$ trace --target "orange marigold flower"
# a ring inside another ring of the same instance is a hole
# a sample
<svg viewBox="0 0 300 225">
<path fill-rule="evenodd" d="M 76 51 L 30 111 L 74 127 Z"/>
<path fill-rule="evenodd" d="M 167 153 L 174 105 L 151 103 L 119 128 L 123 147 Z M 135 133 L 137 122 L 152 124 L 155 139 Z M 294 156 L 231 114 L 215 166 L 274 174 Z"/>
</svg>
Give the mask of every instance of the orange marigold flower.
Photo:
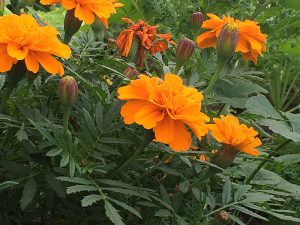
<svg viewBox="0 0 300 225">
<path fill-rule="evenodd" d="M 253 61 L 256 65 L 257 61 L 258 55 L 263 56 L 262 52 L 266 51 L 266 43 L 267 35 L 261 33 L 260 28 L 256 22 L 250 20 L 240 21 L 230 17 L 224 16 L 221 18 L 213 14 L 207 14 L 210 19 L 205 21 L 202 26 L 202 28 L 210 30 L 199 35 L 197 39 L 197 43 L 199 48 L 207 48 L 212 47 L 216 48 L 217 39 L 224 25 L 228 24 L 228 23 L 232 24 L 237 28 L 238 32 L 238 41 L 237 45 L 236 52 L 242 52 L 243 58 L 247 61 Z"/>
<path fill-rule="evenodd" d="M 53 55 L 64 58 L 69 58 L 71 53 L 70 48 L 66 45 L 61 43 L 57 37 L 58 31 L 54 28 L 50 26 L 40 26 L 33 17 L 25 14 L 19 16 L 14 14 L 1 17 L 0 18 L 0 72 L 6 72 L 11 70 L 12 66 L 19 61 L 24 60 L 28 71 L 35 73 L 39 72 L 39 64 L 49 73 L 63 75 L 64 73 L 64 69 L 61 63 L 53 57 Z"/>
<path fill-rule="evenodd" d="M 240 124 L 239 120 L 235 116 L 231 115 L 225 116 L 221 114 L 221 118 L 214 118 L 213 120 L 215 124 L 208 125 L 210 131 L 212 135 L 218 142 L 226 144 L 237 150 L 254 156 L 258 156 L 259 152 L 256 148 L 262 144 L 259 138 L 257 138 L 258 132 L 252 128 L 248 128 L 245 124 Z"/>
<path fill-rule="evenodd" d="M 173 37 L 170 33 L 165 34 L 161 34 L 157 33 L 157 28 L 160 26 L 151 26 L 144 21 L 140 20 L 136 23 L 131 20 L 127 18 L 121 18 L 125 22 L 132 25 L 126 29 L 119 34 L 116 44 L 119 49 L 119 53 L 123 56 L 127 57 L 129 55 L 134 39 L 136 38 L 140 41 L 138 50 L 139 56 L 139 64 L 142 65 L 145 58 L 145 49 L 152 55 L 159 52 L 163 52 L 167 51 L 168 47 L 168 43 L 175 45 L 176 43 L 170 39 Z"/>
<path fill-rule="evenodd" d="M 175 151 L 184 151 L 190 148 L 192 141 L 191 136 L 186 127 L 187 125 L 194 133 L 198 139 L 205 135 L 208 131 L 207 127 L 205 123 L 209 121 L 209 117 L 200 111 L 203 95 L 194 88 L 185 86 L 182 80 L 179 76 L 171 74 L 165 74 L 164 80 L 154 77 L 150 78 L 144 75 L 139 75 L 139 79 L 131 81 L 129 85 L 118 89 L 119 99 L 128 101 L 123 106 L 121 110 L 121 114 L 126 124 L 136 123 L 141 125 L 146 129 L 153 129 L 155 136 L 155 141 L 167 144 Z"/>
<path fill-rule="evenodd" d="M 68 10 L 76 9 L 75 10 L 75 17 L 89 25 L 93 23 L 95 19 L 95 17 L 99 18 L 106 27 L 108 27 L 108 19 L 112 14 L 116 13 L 116 8 L 122 7 L 123 5 L 122 3 L 118 3 L 118 0 L 40 0 L 41 4 L 48 5 L 53 4 L 60 3 Z"/>
</svg>

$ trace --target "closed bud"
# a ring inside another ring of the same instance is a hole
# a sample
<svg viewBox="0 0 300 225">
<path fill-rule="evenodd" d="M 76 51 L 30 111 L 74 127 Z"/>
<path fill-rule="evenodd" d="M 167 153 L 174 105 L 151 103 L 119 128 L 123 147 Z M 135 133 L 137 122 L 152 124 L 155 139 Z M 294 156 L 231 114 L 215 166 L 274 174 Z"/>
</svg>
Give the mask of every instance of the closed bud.
<svg viewBox="0 0 300 225">
<path fill-rule="evenodd" d="M 214 217 L 215 217 L 215 220 L 221 224 L 226 224 L 228 223 L 230 218 L 229 217 L 228 211 L 227 213 L 225 210 L 220 210 L 222 211 L 217 212 Z"/>
<path fill-rule="evenodd" d="M 190 59 L 193 54 L 195 50 L 195 43 L 191 40 L 187 38 L 183 38 L 178 44 L 177 46 L 176 55 L 176 60 L 177 64 L 181 64 L 187 60 Z"/>
<path fill-rule="evenodd" d="M 224 25 L 218 37 L 217 42 L 217 52 L 219 61 L 221 60 L 226 62 L 231 59 L 231 58 L 234 54 L 237 46 L 238 38 L 238 30 L 235 23 L 229 23 L 225 25 Z"/>
<path fill-rule="evenodd" d="M 76 80 L 71 76 L 66 76 L 62 78 L 61 79 L 58 86 L 58 91 L 57 91 L 60 103 L 65 107 L 71 107 L 76 101 L 78 97 L 78 85 Z"/>
<path fill-rule="evenodd" d="M 64 28 L 65 34 L 64 39 L 64 43 L 68 44 L 70 41 L 72 37 L 80 28 L 82 24 L 82 20 L 81 22 L 78 18 L 76 18 L 74 14 L 75 10 L 76 9 L 71 9 L 73 10 L 68 10 L 66 13 L 64 21 Z"/>
<path fill-rule="evenodd" d="M 0 16 L 3 16 L 4 15 L 5 5 L 5 0 L 0 0 Z"/>
<path fill-rule="evenodd" d="M 203 14 L 200 12 L 196 12 L 192 14 L 192 26 L 193 28 L 197 29 L 201 28 L 202 24 L 203 24 L 204 18 Z"/>
<path fill-rule="evenodd" d="M 124 71 L 123 74 L 130 79 L 135 79 L 137 77 L 138 73 L 138 72 L 135 68 L 131 67 L 127 67 Z"/>
</svg>

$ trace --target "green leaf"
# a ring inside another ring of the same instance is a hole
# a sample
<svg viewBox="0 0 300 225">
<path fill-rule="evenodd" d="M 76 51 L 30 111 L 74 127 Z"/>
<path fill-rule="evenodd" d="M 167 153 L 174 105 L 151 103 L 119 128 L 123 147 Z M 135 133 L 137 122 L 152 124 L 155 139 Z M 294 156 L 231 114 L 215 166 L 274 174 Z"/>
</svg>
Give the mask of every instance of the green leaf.
<svg viewBox="0 0 300 225">
<path fill-rule="evenodd" d="M 78 177 L 72 177 L 74 178 L 66 177 L 58 177 L 55 179 L 62 181 L 73 183 L 86 185 L 90 185 L 94 183 L 93 182 L 87 179 Z"/>
<path fill-rule="evenodd" d="M 183 193 L 187 193 L 189 189 L 190 185 L 188 181 L 184 181 L 180 183 L 179 186 L 179 190 Z"/>
<path fill-rule="evenodd" d="M 254 114 L 262 116 L 266 118 L 271 118 L 281 120 L 283 120 L 282 116 L 277 112 L 275 108 L 274 108 L 266 97 L 262 95 L 256 95 L 258 96 L 254 96 L 249 99 L 246 105 L 249 112 Z"/>
<path fill-rule="evenodd" d="M 99 131 L 102 131 L 104 129 L 103 112 L 103 104 L 102 106 L 101 102 L 98 102 L 96 106 L 95 113 L 95 118 L 97 127 Z"/>
<path fill-rule="evenodd" d="M 67 188 L 67 194 L 78 193 L 76 192 L 91 191 L 95 191 L 99 190 L 94 186 L 86 185 L 73 185 L 75 186 L 71 186 Z"/>
<path fill-rule="evenodd" d="M 130 206 L 123 202 L 117 201 L 119 200 L 112 199 L 110 198 L 109 200 L 120 206 L 126 210 L 130 211 L 131 213 L 135 215 L 141 219 L 142 219 L 142 217 L 138 211 L 134 208 Z"/>
<path fill-rule="evenodd" d="M 36 193 L 37 189 L 37 185 L 35 180 L 32 176 L 31 178 L 29 178 L 24 187 L 22 197 L 20 201 L 20 206 L 22 210 L 25 210 L 29 204 L 30 203 L 31 203 Z"/>
<path fill-rule="evenodd" d="M 274 159 L 274 162 L 285 164 L 289 164 L 296 163 L 300 162 L 300 154 L 286 154 L 288 155 L 283 155 L 278 157 Z"/>
<path fill-rule="evenodd" d="M 102 139 L 101 137 L 99 141 L 102 143 L 106 143 L 119 144 L 134 144 L 134 142 L 128 139 L 119 138 L 107 137 L 103 137 Z"/>
<path fill-rule="evenodd" d="M 0 190 L 2 190 L 10 187 L 16 185 L 20 184 L 19 183 L 14 181 L 6 181 L 2 183 L 0 183 Z"/>
<path fill-rule="evenodd" d="M 82 110 L 83 113 L 85 125 L 87 126 L 89 132 L 93 137 L 97 137 L 98 135 L 97 136 L 97 131 L 92 118 L 90 115 L 90 113 L 85 109 Z"/>
<path fill-rule="evenodd" d="M 66 194 L 65 192 L 65 188 L 62 185 L 57 179 L 54 174 L 50 172 L 46 172 L 45 174 L 46 180 L 49 185 L 55 192 L 60 198 L 65 198 Z"/>
<path fill-rule="evenodd" d="M 88 195 L 84 197 L 81 201 L 82 207 L 86 207 L 90 206 L 103 199 L 104 198 L 100 195 L 92 194 L 93 195 Z"/>
<path fill-rule="evenodd" d="M 161 183 L 160 187 L 160 191 L 162 198 L 163 201 L 167 203 L 167 204 L 171 206 L 172 204 L 166 189 Z"/>
<path fill-rule="evenodd" d="M 175 219 L 178 225 L 188 225 L 188 224 L 183 218 L 176 214 L 175 215 Z"/>
<path fill-rule="evenodd" d="M 64 150 L 61 148 L 57 148 L 53 149 L 47 152 L 46 155 L 46 156 L 51 157 L 53 157 L 58 155 Z"/>
<path fill-rule="evenodd" d="M 253 212 L 250 210 L 246 208 L 239 206 L 234 206 L 232 207 L 239 211 L 251 216 L 265 221 L 268 221 L 268 219 L 254 212 Z"/>
<path fill-rule="evenodd" d="M 123 222 L 121 217 L 116 209 L 107 201 L 105 201 L 105 211 L 108 218 L 116 225 L 126 225 Z"/>
<path fill-rule="evenodd" d="M 232 189 L 231 185 L 231 181 L 228 179 L 229 180 L 225 180 L 227 181 L 225 182 L 222 194 L 222 201 L 223 205 L 228 205 L 226 204 L 230 203 L 231 199 L 231 189 Z"/>
<path fill-rule="evenodd" d="M 282 114 L 285 114 L 283 115 L 287 117 L 292 127 L 294 132 L 296 132 L 300 133 L 300 114 L 294 114 L 287 112 Z"/>
<path fill-rule="evenodd" d="M 229 214 L 229 218 L 233 221 L 240 225 L 247 225 L 237 217 L 233 215 Z"/>
<path fill-rule="evenodd" d="M 6 76 L 4 75 L 0 75 L 0 91 L 2 89 L 4 85 L 6 80 Z"/>
<path fill-rule="evenodd" d="M 247 197 L 240 202 L 242 203 L 263 203 L 271 200 L 273 196 L 274 195 L 271 195 L 259 192 L 255 192 L 257 193 L 247 193 L 245 196 Z"/>
<path fill-rule="evenodd" d="M 250 185 L 240 185 L 238 189 L 235 193 L 234 196 L 234 200 L 237 201 L 242 197 L 250 190 L 252 186 Z"/>
<path fill-rule="evenodd" d="M 16 133 L 16 136 L 19 141 L 28 140 L 28 136 L 26 131 L 22 128 Z"/>
<path fill-rule="evenodd" d="M 146 192 L 142 193 L 138 192 L 134 190 L 127 189 L 117 188 L 108 188 L 104 187 L 106 188 L 102 188 L 102 190 L 105 190 L 118 193 L 126 195 L 130 195 L 140 197 L 145 199 L 150 200 L 150 199 L 147 193 Z"/>
<path fill-rule="evenodd" d="M 172 215 L 172 214 L 169 210 L 163 209 L 161 209 L 157 211 L 154 215 L 154 216 L 159 217 L 171 217 Z"/>
<path fill-rule="evenodd" d="M 60 167 L 64 167 L 68 164 L 70 159 L 70 155 L 66 153 L 64 154 L 63 155 L 63 156 L 60 162 Z"/>
</svg>

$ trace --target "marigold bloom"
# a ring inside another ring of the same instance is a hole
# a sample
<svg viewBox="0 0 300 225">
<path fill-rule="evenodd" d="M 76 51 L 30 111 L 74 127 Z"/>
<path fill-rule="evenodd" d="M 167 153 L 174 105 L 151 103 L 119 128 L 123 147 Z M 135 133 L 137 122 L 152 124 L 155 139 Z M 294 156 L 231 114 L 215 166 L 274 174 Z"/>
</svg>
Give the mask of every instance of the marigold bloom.
<svg viewBox="0 0 300 225">
<path fill-rule="evenodd" d="M 259 151 L 255 148 L 260 146 L 262 144 L 259 138 L 257 138 L 258 132 L 252 128 L 248 128 L 245 124 L 240 124 L 239 120 L 235 116 L 231 115 L 225 116 L 221 114 L 221 118 L 214 118 L 213 120 L 215 124 L 208 125 L 210 131 L 212 135 L 218 142 L 226 144 L 239 151 L 255 156 L 259 156 Z"/>
<path fill-rule="evenodd" d="M 50 26 L 40 26 L 33 17 L 25 14 L 19 16 L 13 14 L 0 17 L 0 72 L 6 72 L 11 70 L 12 66 L 18 62 L 24 60 L 28 71 L 35 73 L 39 72 L 39 64 L 49 73 L 63 75 L 64 71 L 62 64 L 52 56 L 53 55 L 64 58 L 69 58 L 71 53 L 70 48 L 66 45 L 61 43 L 57 37 L 58 31 L 54 28 Z"/>
<path fill-rule="evenodd" d="M 131 81 L 129 85 L 122 87 L 118 89 L 119 99 L 128 101 L 123 106 L 121 110 L 121 114 L 126 124 L 136 123 L 141 125 L 146 129 L 153 129 L 155 136 L 155 141 L 167 144 L 175 151 L 184 151 L 190 148 L 192 141 L 191 136 L 186 127 L 187 125 L 200 140 L 208 131 L 205 123 L 209 121 L 209 117 L 200 111 L 203 95 L 194 88 L 185 86 L 182 80 L 179 76 L 171 74 L 165 74 L 164 80 L 154 77 L 150 78 L 144 75 L 139 75 L 139 79 Z"/>
<path fill-rule="evenodd" d="M 93 23 L 95 19 L 95 17 L 98 17 L 107 28 L 108 26 L 108 19 L 112 14 L 116 13 L 116 8 L 122 7 L 123 5 L 122 3 L 118 3 L 118 0 L 40 0 L 41 4 L 48 5 L 53 4 L 60 3 L 68 10 L 76 9 L 75 10 L 75 17 L 89 25 Z"/>
<path fill-rule="evenodd" d="M 167 51 L 168 47 L 168 43 L 175 45 L 176 43 L 170 39 L 173 37 L 170 33 L 165 34 L 161 34 L 157 33 L 158 26 L 151 26 L 144 21 L 140 20 L 136 23 L 131 20 L 127 18 L 124 18 L 121 20 L 132 25 L 120 33 L 117 39 L 116 44 L 119 49 L 119 53 L 123 56 L 127 57 L 129 54 L 134 40 L 136 37 L 139 41 L 138 54 L 139 52 L 139 63 L 141 66 L 145 58 L 145 50 L 149 52 L 152 55 L 159 52 L 163 52 Z"/>
<path fill-rule="evenodd" d="M 238 41 L 237 45 L 236 52 L 242 52 L 243 58 L 247 61 L 253 61 L 256 65 L 257 61 L 258 55 L 263 56 L 262 52 L 266 51 L 266 43 L 267 35 L 263 34 L 260 30 L 260 26 L 258 26 L 256 22 L 250 20 L 240 21 L 230 17 L 224 16 L 221 18 L 213 14 L 207 14 L 210 19 L 205 21 L 202 26 L 202 28 L 210 30 L 199 35 L 197 39 L 197 43 L 199 48 L 207 48 L 212 47 L 216 48 L 217 39 L 224 25 L 228 24 L 233 24 L 237 27 L 238 33 Z"/>
</svg>

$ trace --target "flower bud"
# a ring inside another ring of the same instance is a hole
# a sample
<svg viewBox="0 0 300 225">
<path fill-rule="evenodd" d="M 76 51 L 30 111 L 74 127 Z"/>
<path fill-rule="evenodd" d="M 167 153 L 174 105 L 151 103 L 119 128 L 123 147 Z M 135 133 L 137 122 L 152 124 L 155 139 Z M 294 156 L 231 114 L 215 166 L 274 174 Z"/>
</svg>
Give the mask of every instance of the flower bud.
<svg viewBox="0 0 300 225">
<path fill-rule="evenodd" d="M 215 153 L 211 161 L 214 164 L 224 169 L 228 168 L 233 162 L 235 158 L 238 153 L 238 151 L 234 149 L 230 146 L 225 144 L 223 144 L 220 150 Z"/>
<path fill-rule="evenodd" d="M 229 217 L 228 211 L 227 213 L 225 210 L 220 210 L 222 211 L 217 212 L 214 217 L 215 217 L 215 220 L 221 224 L 226 224 L 228 223 L 230 218 Z"/>
<path fill-rule="evenodd" d="M 76 18 L 74 14 L 75 10 L 76 9 L 71 9 L 73 10 L 68 10 L 66 13 L 64 21 L 64 28 L 65 34 L 64 39 L 64 43 L 68 44 L 70 41 L 72 37 L 80 28 L 82 24 L 82 20 L 81 22 L 78 18 Z"/>
<path fill-rule="evenodd" d="M 195 48 L 195 43 L 191 40 L 187 38 L 183 38 L 178 44 L 177 46 L 176 55 L 176 62 L 179 64 L 181 64 L 187 60 L 190 59 L 194 52 Z"/>
<path fill-rule="evenodd" d="M 231 58 L 234 54 L 237 46 L 238 38 L 238 31 L 235 23 L 229 23 L 225 25 L 224 25 L 218 37 L 217 42 L 217 49 L 218 59 L 221 60 L 227 61 L 231 59 Z"/>
<path fill-rule="evenodd" d="M 137 77 L 138 73 L 138 72 L 135 68 L 131 67 L 127 67 L 124 71 L 123 74 L 130 79 L 135 79 Z"/>
<path fill-rule="evenodd" d="M 0 16 L 3 16 L 4 15 L 5 5 L 5 0 L 0 0 Z"/>
<path fill-rule="evenodd" d="M 71 76 L 66 76 L 62 78 L 61 79 L 58 86 L 58 91 L 57 91 L 60 103 L 64 106 L 67 107 L 73 106 L 76 101 L 78 97 L 78 85 L 76 80 Z"/>
<path fill-rule="evenodd" d="M 204 18 L 203 14 L 200 12 L 196 12 L 192 14 L 192 27 L 196 29 L 202 28 L 201 27 L 203 23 L 204 19 Z"/>
</svg>

